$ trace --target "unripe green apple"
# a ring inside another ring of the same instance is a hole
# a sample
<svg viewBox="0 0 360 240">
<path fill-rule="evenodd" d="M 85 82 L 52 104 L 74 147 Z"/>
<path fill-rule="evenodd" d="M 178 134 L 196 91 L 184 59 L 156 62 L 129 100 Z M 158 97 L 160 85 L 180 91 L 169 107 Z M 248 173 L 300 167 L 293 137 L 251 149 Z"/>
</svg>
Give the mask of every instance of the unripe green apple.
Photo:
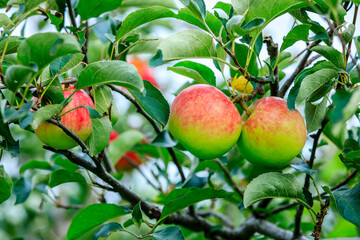
<svg viewBox="0 0 360 240">
<path fill-rule="evenodd" d="M 42 142 L 47 145 L 54 148 L 59 149 L 69 149 L 74 147 L 78 145 L 76 141 L 69 136 L 61 129 L 55 125 L 45 121 L 39 125 L 37 129 L 35 129 L 35 133 Z M 91 120 L 89 113 L 87 109 L 83 107 L 71 111 L 62 116 L 60 122 L 69 129 L 83 141 L 84 141 L 88 138 L 92 131 L 92 127 Z M 86 92 L 82 90 L 79 90 L 71 96 L 71 100 L 66 107 L 62 110 L 61 114 L 82 105 L 86 105 L 95 108 L 92 100 Z M 63 93 L 65 98 L 69 97 L 75 89 L 74 85 L 69 87 L 69 88 L 64 90 Z"/>
<path fill-rule="evenodd" d="M 251 113 L 250 116 L 244 115 L 243 118 L 244 123 L 241 135 L 238 142 L 238 146 L 241 154 L 250 162 L 255 165 L 265 168 L 278 169 L 285 166 L 295 157 L 301 152 L 306 140 L 306 130 L 305 123 L 301 115 L 297 110 L 291 111 L 288 109 L 286 101 L 277 97 L 265 97 L 253 103 L 249 109 Z"/>
<path fill-rule="evenodd" d="M 235 144 L 239 137 L 241 132 L 241 117 L 236 107 L 229 99 L 226 95 L 216 88 L 212 86 L 203 84 L 197 84 L 184 89 L 175 99 L 170 108 L 169 129 L 172 134 L 187 150 L 200 159 L 211 159 L 219 157 L 226 153 Z"/>
</svg>

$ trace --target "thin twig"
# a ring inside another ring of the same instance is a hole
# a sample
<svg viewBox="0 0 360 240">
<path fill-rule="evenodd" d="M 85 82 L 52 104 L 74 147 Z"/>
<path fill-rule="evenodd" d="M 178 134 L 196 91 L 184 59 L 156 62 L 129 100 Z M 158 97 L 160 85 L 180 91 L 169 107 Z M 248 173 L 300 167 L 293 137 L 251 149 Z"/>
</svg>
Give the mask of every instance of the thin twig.
<svg viewBox="0 0 360 240">
<path fill-rule="evenodd" d="M 264 44 L 265 42 L 267 46 L 267 50 L 270 57 L 270 62 L 272 59 L 276 59 L 278 56 L 278 44 L 274 43 L 271 37 L 272 36 L 269 36 L 264 38 Z M 274 71 L 273 69 L 274 81 L 270 83 L 270 86 L 271 96 L 278 96 L 279 84 L 278 65 L 276 64 Z"/>
<path fill-rule="evenodd" d="M 161 131 L 154 119 L 143 109 L 140 105 L 130 94 L 123 90 L 119 88 L 112 85 L 108 85 L 112 90 L 121 94 L 133 104 L 134 104 L 137 109 L 138 112 L 146 118 L 153 127 L 156 133 L 160 135 Z M 167 148 L 167 150 L 171 156 L 180 174 L 183 184 L 186 180 L 185 176 L 182 169 L 181 165 L 178 160 L 173 149 L 171 148 Z"/>
<path fill-rule="evenodd" d="M 77 27 L 74 13 L 71 2 L 71 0 L 66 0 L 68 9 L 71 22 L 72 26 L 76 28 Z"/>
<path fill-rule="evenodd" d="M 316 151 L 318 144 L 320 136 L 328 120 L 324 120 L 322 124 L 322 126 L 313 137 L 314 140 L 313 143 L 311 154 L 308 164 L 309 168 L 312 169 L 316 155 Z M 294 236 L 295 238 L 300 236 L 301 234 L 301 227 L 300 229 L 301 220 L 304 208 L 304 206 L 302 205 L 300 205 L 296 213 L 295 217 L 295 221 Z M 308 190 L 310 185 L 310 176 L 308 175 L 306 175 L 304 185 L 304 189 Z"/>
<path fill-rule="evenodd" d="M 242 198 L 243 198 L 243 194 L 242 191 L 241 191 L 233 180 L 230 173 L 224 164 L 223 164 L 218 158 L 214 160 L 220 167 L 224 173 L 234 191 Z"/>
<path fill-rule="evenodd" d="M 133 167 L 138 171 L 151 186 L 155 189 L 161 192 L 163 191 L 153 183 L 139 167 L 139 165 L 135 163 L 132 159 L 125 155 L 122 157 Z"/>
</svg>

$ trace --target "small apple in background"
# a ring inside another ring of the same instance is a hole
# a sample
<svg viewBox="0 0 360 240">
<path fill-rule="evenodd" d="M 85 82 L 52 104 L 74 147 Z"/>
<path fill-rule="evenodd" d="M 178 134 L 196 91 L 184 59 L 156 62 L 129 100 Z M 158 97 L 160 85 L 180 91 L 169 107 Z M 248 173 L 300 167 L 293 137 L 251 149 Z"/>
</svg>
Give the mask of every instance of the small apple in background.
<svg viewBox="0 0 360 240">
<path fill-rule="evenodd" d="M 132 151 L 128 151 L 130 152 L 127 152 L 117 161 L 115 165 L 115 169 L 119 172 L 128 171 L 133 169 L 137 166 L 139 166 L 141 165 L 143 161 L 139 153 Z M 113 142 L 119 135 L 116 131 L 112 131 L 110 134 L 110 136 L 109 143 Z"/>
<path fill-rule="evenodd" d="M 184 89 L 175 99 L 170 108 L 169 129 L 171 133 L 187 150 L 200 159 L 211 159 L 219 157 L 226 153 L 232 147 L 236 144 L 241 132 L 241 117 L 236 107 L 229 99 L 226 95 L 216 88 L 212 86 L 204 84 L 197 84 Z"/>
<path fill-rule="evenodd" d="M 251 163 L 256 166 L 272 169 L 278 169 L 284 167 L 294 158 L 299 154 L 304 146 L 306 139 L 306 130 L 305 123 L 300 113 L 296 110 L 290 111 L 285 100 L 277 97 L 265 97 L 253 103 L 249 109 L 251 113 L 249 117 L 244 113 L 243 120 L 244 122 L 242 132 L 238 142 L 239 152 Z"/>
<path fill-rule="evenodd" d="M 153 70 L 149 67 L 147 62 L 135 56 L 129 60 L 129 63 L 134 65 L 137 69 L 138 72 L 142 79 L 150 82 L 154 86 L 157 88 L 159 88 L 159 87 L 154 77 L 154 75 Z"/>
<path fill-rule="evenodd" d="M 69 136 L 61 129 L 55 125 L 45 121 L 38 126 L 35 130 L 35 133 L 42 142 L 47 145 L 54 148 L 59 149 L 69 149 L 74 147 L 78 145 L 76 141 Z M 60 122 L 69 129 L 83 141 L 84 141 L 88 138 L 92 131 L 92 127 L 91 120 L 89 113 L 87 109 L 83 107 L 71 111 L 62 116 Z M 82 105 L 86 105 L 95 108 L 92 100 L 88 94 L 84 90 L 79 90 L 71 96 L 71 100 L 66 107 L 62 110 L 61 114 Z M 70 86 L 63 90 L 64 97 L 67 98 L 75 91 L 75 86 Z"/>
</svg>

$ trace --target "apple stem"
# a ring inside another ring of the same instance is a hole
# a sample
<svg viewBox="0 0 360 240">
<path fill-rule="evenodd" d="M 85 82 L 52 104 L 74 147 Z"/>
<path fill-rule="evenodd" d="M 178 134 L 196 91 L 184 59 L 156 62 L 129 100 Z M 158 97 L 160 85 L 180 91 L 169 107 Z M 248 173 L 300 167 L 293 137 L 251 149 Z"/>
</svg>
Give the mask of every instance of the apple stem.
<svg viewBox="0 0 360 240">
<path fill-rule="evenodd" d="M 239 102 L 239 103 L 241 107 L 246 113 L 247 116 L 250 116 L 251 114 L 250 110 L 248 108 L 245 103 L 243 99 L 241 98 Z"/>
</svg>

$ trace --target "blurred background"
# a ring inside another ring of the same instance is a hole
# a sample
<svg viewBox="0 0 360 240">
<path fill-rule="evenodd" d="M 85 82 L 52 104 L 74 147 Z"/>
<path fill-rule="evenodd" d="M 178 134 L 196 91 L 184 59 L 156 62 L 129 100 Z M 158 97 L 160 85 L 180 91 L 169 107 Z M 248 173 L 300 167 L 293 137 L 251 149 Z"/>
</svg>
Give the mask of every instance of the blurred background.
<svg viewBox="0 0 360 240">
<path fill-rule="evenodd" d="M 34 189 L 23 204 L 15 204 L 16 199 L 14 195 L 7 201 L 0 205 L 0 239 L 27 240 L 47 239 L 56 240 L 66 239 L 66 232 L 71 222 L 78 209 L 98 201 L 126 205 L 118 195 L 110 192 L 103 193 L 101 189 L 86 186 L 76 183 L 68 183 L 52 188 L 45 187 L 44 182 L 48 181 L 49 175 L 48 170 L 27 170 L 20 174 L 31 180 L 22 182 Z M 134 191 L 140 194 L 146 199 L 158 199 L 158 191 L 147 182 L 146 178 L 162 187 L 165 191 L 175 187 L 179 184 L 180 178 L 172 162 L 159 161 L 158 158 L 169 159 L 164 152 L 147 144 L 155 135 L 150 125 L 122 95 L 113 93 L 116 106 L 119 113 L 119 119 L 114 126 L 115 139 L 122 136 L 124 140 L 132 142 L 124 151 L 135 153 L 142 163 L 138 169 L 120 171 L 118 177 L 122 183 Z M 152 69 L 148 67 L 148 61 L 155 55 L 157 41 L 139 45 L 130 50 L 126 60 L 136 65 L 144 80 L 148 80 L 161 91 L 170 105 L 181 86 L 193 80 L 167 70 L 168 66 L 174 66 L 174 61 Z M 9 175 L 14 178 L 20 176 L 19 167 L 33 160 L 52 162 L 61 161 L 62 157 L 43 150 L 41 143 L 34 134 L 15 126 L 11 129 L 16 138 L 20 140 L 21 156 L 13 158 L 5 151 L 1 161 Z M 89 44 L 89 63 L 105 59 L 109 56 L 108 50 L 111 43 L 105 34 L 111 34 L 111 27 L 137 8 L 129 2 L 128 6 L 103 15 L 100 19 L 89 19 L 91 30 Z M 347 170 L 337 156 L 340 150 L 329 141 L 328 145 L 319 148 L 316 168 L 319 170 L 316 177 L 331 186 L 341 179 L 346 178 Z M 156 20 L 136 30 L 142 36 L 149 38 L 162 39 L 178 30 L 194 27 L 182 21 L 172 19 Z M 324 231 L 324 237 L 331 238 L 339 236 L 344 237 L 356 237 L 360 232 L 353 225 L 343 219 L 331 210 L 325 218 Z M 46 32 L 57 31 L 55 26 L 50 24 L 50 20 L 42 16 L 31 16 L 24 23 L 19 25 L 13 35 L 28 37 L 39 32 Z M 291 15 L 286 14 L 272 21 L 265 29 L 263 35 L 272 37 L 274 42 L 281 45 L 283 38 L 293 26 L 294 20 Z M 238 211 L 236 203 L 204 201 L 196 207 L 201 210 L 203 206 L 214 204 L 217 209 L 232 219 L 236 228 L 246 217 L 247 213 Z M 276 215 L 271 221 L 286 229 L 292 227 L 287 223 L 292 223 L 296 209 L 292 209 Z M 250 171 L 250 165 L 242 161 L 233 163 L 232 172 L 237 182 L 241 182 Z M 193 60 L 211 68 L 215 74 L 218 87 L 225 89 L 225 83 L 222 75 L 215 67 L 212 60 L 197 59 Z M 177 153 L 183 165 L 187 166 L 185 173 L 189 173 L 195 159 L 186 152 L 177 151 Z M 306 47 L 305 43 L 298 42 L 287 50 L 294 57 Z M 202 234 L 193 233 L 183 229 L 185 239 L 205 239 Z M 312 232 L 313 224 L 308 213 L 304 218 L 303 229 Z M 108 239 L 137 239 L 126 233 L 115 233 Z M 216 176 L 214 182 L 225 189 L 231 191 L 224 181 L 221 176 Z M 355 118 L 349 121 L 347 130 L 355 129 L 360 126 L 359 121 Z M 201 182 L 209 176 L 209 172 L 200 170 L 196 173 Z M 206 8 L 212 12 L 217 0 L 205 0 Z M 311 141 L 308 141 L 302 153 L 306 159 L 310 154 Z M 297 64 L 284 68 L 285 79 L 292 73 Z M 310 13 L 309 15 L 322 24 L 326 24 L 325 20 Z M 353 9 L 351 9 L 345 18 L 348 23 L 352 21 Z M 264 46 L 260 55 L 260 59 L 265 60 L 268 56 Z M 174 9 L 183 7 L 179 1 L 168 1 L 174 4 Z M 126 216 L 116 220 L 124 224 L 132 216 Z M 75 76 L 81 70 L 82 66 L 72 71 L 71 75 Z M 14 8 L 7 12 L 1 11 L 9 16 L 18 9 Z M 65 25 L 70 25 L 70 19 L 65 14 Z M 78 171 L 88 178 L 87 173 L 83 170 Z M 92 239 L 90 233 L 82 239 Z M 141 231 L 145 232 L 149 229 L 145 225 Z M 112 148 L 120 148 L 125 146 L 112 145 Z M 355 36 L 360 35 L 358 27 L 355 32 Z M 225 16 L 222 10 L 217 9 L 218 13 Z M 253 238 L 264 239 L 259 234 Z M 229 69 L 225 78 L 230 78 Z M 230 0 L 224 0 L 221 2 L 230 3 Z M 339 47 L 340 43 L 336 42 L 334 46 Z M 138 231 L 133 225 L 133 232 Z M 80 16 L 76 20 L 80 23 Z M 119 144 L 119 140 L 112 143 Z M 288 172 L 295 172 L 291 168 Z"/>
</svg>

